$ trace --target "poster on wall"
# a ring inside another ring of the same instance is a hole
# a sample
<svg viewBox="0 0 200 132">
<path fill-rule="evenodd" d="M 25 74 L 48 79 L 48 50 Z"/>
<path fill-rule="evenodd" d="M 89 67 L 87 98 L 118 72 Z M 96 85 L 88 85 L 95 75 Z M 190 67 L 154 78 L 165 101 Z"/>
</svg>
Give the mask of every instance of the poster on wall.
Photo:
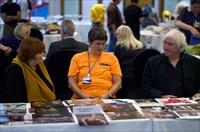
<svg viewBox="0 0 200 132">
<path fill-rule="evenodd" d="M 49 1 L 47 0 L 30 0 L 31 5 L 32 7 L 31 16 L 39 16 L 47 18 L 46 17 L 48 16 L 49 12 Z"/>
</svg>

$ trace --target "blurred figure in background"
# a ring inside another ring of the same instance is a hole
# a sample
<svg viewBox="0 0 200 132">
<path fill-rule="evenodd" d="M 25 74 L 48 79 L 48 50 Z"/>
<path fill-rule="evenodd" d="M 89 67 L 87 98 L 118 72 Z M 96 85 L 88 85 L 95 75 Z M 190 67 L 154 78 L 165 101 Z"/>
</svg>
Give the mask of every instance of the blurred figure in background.
<svg viewBox="0 0 200 132">
<path fill-rule="evenodd" d="M 178 15 L 179 17 L 179 15 L 184 8 L 189 6 L 188 3 L 183 0 L 179 0 L 181 1 L 176 5 L 174 12 L 175 12 L 175 17 L 176 19 Z"/>
<path fill-rule="evenodd" d="M 120 10 L 119 9 L 117 6 L 121 1 L 122 0 L 112 0 L 112 3 L 111 1 L 107 8 L 107 25 L 110 37 L 109 36 L 110 40 L 109 45 L 109 49 L 107 49 L 111 52 L 115 52 L 114 51 L 116 47 L 116 38 L 115 36 L 116 30 L 122 23 L 123 22 Z"/>
<path fill-rule="evenodd" d="M 29 36 L 34 38 L 38 38 L 40 41 L 43 41 L 43 35 L 40 30 L 39 30 L 35 28 L 31 28 L 30 31 Z"/>
<path fill-rule="evenodd" d="M 131 0 L 131 5 L 129 5 L 129 6 L 125 8 L 124 13 L 126 25 L 128 25 L 131 29 L 135 37 L 139 40 L 140 40 L 140 22 L 142 22 L 142 9 L 137 5 L 139 1 L 140 0 Z"/>
<path fill-rule="evenodd" d="M 19 5 L 15 3 L 12 2 L 12 0 L 7 0 L 7 2 L 1 6 L 1 11 L 3 22 L 4 20 L 3 36 L 13 36 L 13 32 L 15 28 L 17 25 L 18 21 L 22 20 L 21 19 L 21 10 Z"/>
<path fill-rule="evenodd" d="M 177 18 L 176 25 L 180 30 L 181 31 L 185 34 L 186 38 L 188 44 L 190 44 L 190 40 L 192 36 L 199 38 L 200 38 L 200 31 L 199 33 L 200 29 L 200 0 L 190 0 L 190 7 L 188 7 L 184 8 Z"/>
<path fill-rule="evenodd" d="M 140 52 L 142 51 L 144 46 L 143 45 L 140 41 L 135 38 L 133 34 L 131 29 L 128 26 L 122 25 L 121 26 L 117 28 L 116 32 L 117 40 L 117 45 L 116 49 L 114 53 L 118 60 L 119 61 L 122 72 L 123 77 L 122 78 L 122 88 L 117 94 L 117 98 L 134 98 L 136 93 L 133 93 L 137 91 L 133 91 L 134 86 L 133 71 L 134 67 L 133 66 L 134 61 L 134 57 Z"/>
<path fill-rule="evenodd" d="M 92 23 L 92 27 L 94 27 L 98 26 L 103 28 L 104 27 L 105 19 L 105 15 L 104 17 L 106 9 L 105 8 L 102 2 L 104 1 L 102 0 L 97 0 L 97 3 L 93 5 L 90 11 L 90 15 Z"/>
<path fill-rule="evenodd" d="M 164 10 L 162 13 L 162 21 L 164 22 L 168 22 L 171 18 L 171 12 L 168 10 Z"/>
<path fill-rule="evenodd" d="M 32 6 L 31 5 L 30 0 L 17 0 L 17 5 L 18 3 L 21 9 L 21 19 L 23 20 L 20 20 L 26 22 L 28 19 L 29 12 L 32 10 Z"/>
<path fill-rule="evenodd" d="M 153 25 L 157 26 L 159 22 L 157 15 L 154 9 L 151 4 L 151 0 L 148 0 L 146 5 L 144 6 L 143 11 L 144 21 L 143 19 L 142 27 L 144 28 L 148 26 Z"/>
<path fill-rule="evenodd" d="M 21 42 L 21 38 L 22 39 L 29 34 L 28 28 L 26 24 L 20 23 L 18 23 L 14 30 L 13 35 L 15 36 L 5 36 L 0 39 L 0 43 L 1 43 L 5 46 L 7 46 L 13 49 L 13 50 L 17 50 Z"/>
</svg>

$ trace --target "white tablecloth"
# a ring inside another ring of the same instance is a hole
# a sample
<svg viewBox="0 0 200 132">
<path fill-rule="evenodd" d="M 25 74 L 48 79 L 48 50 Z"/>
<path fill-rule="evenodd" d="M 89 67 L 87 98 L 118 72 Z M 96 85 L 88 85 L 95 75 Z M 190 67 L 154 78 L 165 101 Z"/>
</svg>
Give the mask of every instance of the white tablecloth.
<svg viewBox="0 0 200 132">
<path fill-rule="evenodd" d="M 193 119 L 195 120 L 190 119 L 186 120 L 188 119 L 182 120 L 183 119 L 169 120 L 171 119 L 167 120 L 168 119 L 164 120 L 159 119 L 161 120 L 156 119 L 158 120 L 153 120 L 153 122 L 151 123 L 153 123 L 152 127 L 153 132 L 200 132 L 200 120 L 198 119 Z"/>
<path fill-rule="evenodd" d="M 59 132 L 200 132 L 200 120 L 196 119 L 192 120 L 183 120 L 179 119 L 175 120 L 171 119 L 162 119 L 156 120 L 143 119 L 139 120 L 133 120 L 113 121 L 108 124 L 110 125 L 102 126 L 80 126 L 76 123 L 67 123 L 47 124 L 33 124 L 25 125 L 5 126 L 0 126 L 0 132 L 54 132 L 52 131 Z"/>
<path fill-rule="evenodd" d="M 149 119 L 145 120 L 147 119 L 143 120 L 134 120 L 118 121 L 112 122 L 105 126 L 80 126 L 76 123 L 66 123 L 48 124 L 37 124 L 25 125 L 7 126 L 0 126 L 0 132 L 152 132 L 152 124 L 150 120 Z"/>
</svg>

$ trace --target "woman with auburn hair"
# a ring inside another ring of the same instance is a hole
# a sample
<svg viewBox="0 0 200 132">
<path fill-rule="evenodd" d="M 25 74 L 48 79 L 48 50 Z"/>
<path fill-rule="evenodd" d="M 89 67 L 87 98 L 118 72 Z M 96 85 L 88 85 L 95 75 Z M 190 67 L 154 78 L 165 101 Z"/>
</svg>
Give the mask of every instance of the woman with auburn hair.
<svg viewBox="0 0 200 132">
<path fill-rule="evenodd" d="M 132 77 L 133 79 L 133 61 L 135 56 L 141 51 L 142 51 L 144 46 L 143 45 L 140 41 L 136 39 L 132 32 L 132 31 L 128 26 L 122 25 L 121 26 L 117 28 L 116 33 L 117 41 L 117 45 L 116 49 L 114 53 L 115 55 L 118 59 L 122 72 L 123 77 L 122 78 L 122 89 L 118 92 L 117 97 L 118 98 L 133 98 L 133 96 L 130 91 L 131 90 L 133 85 L 134 85 L 133 82 Z"/>
<path fill-rule="evenodd" d="M 3 98 L 3 102 L 29 102 L 33 103 L 38 102 L 46 102 L 55 100 L 54 87 L 44 64 L 43 63 L 43 59 L 45 50 L 45 46 L 43 42 L 38 39 L 30 37 L 25 37 L 22 41 L 18 50 L 18 54 L 13 60 L 10 66 L 6 69 L 5 84 L 4 94 Z"/>
</svg>

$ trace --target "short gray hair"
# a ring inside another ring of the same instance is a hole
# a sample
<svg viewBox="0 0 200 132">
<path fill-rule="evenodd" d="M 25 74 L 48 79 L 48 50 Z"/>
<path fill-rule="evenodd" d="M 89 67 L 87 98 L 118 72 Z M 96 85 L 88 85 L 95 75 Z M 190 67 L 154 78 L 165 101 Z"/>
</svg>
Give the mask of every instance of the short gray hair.
<svg viewBox="0 0 200 132">
<path fill-rule="evenodd" d="M 61 26 L 61 32 L 62 30 L 63 34 L 66 34 L 68 36 L 73 36 L 75 31 L 75 27 L 74 23 L 70 20 L 63 20 Z"/>
<path fill-rule="evenodd" d="M 184 34 L 177 29 L 173 29 L 171 30 L 165 35 L 163 40 L 167 39 L 168 38 L 174 38 L 175 39 L 175 43 L 177 46 L 178 47 L 179 47 L 181 52 L 183 52 L 185 48 L 187 45 L 186 38 Z"/>
</svg>

